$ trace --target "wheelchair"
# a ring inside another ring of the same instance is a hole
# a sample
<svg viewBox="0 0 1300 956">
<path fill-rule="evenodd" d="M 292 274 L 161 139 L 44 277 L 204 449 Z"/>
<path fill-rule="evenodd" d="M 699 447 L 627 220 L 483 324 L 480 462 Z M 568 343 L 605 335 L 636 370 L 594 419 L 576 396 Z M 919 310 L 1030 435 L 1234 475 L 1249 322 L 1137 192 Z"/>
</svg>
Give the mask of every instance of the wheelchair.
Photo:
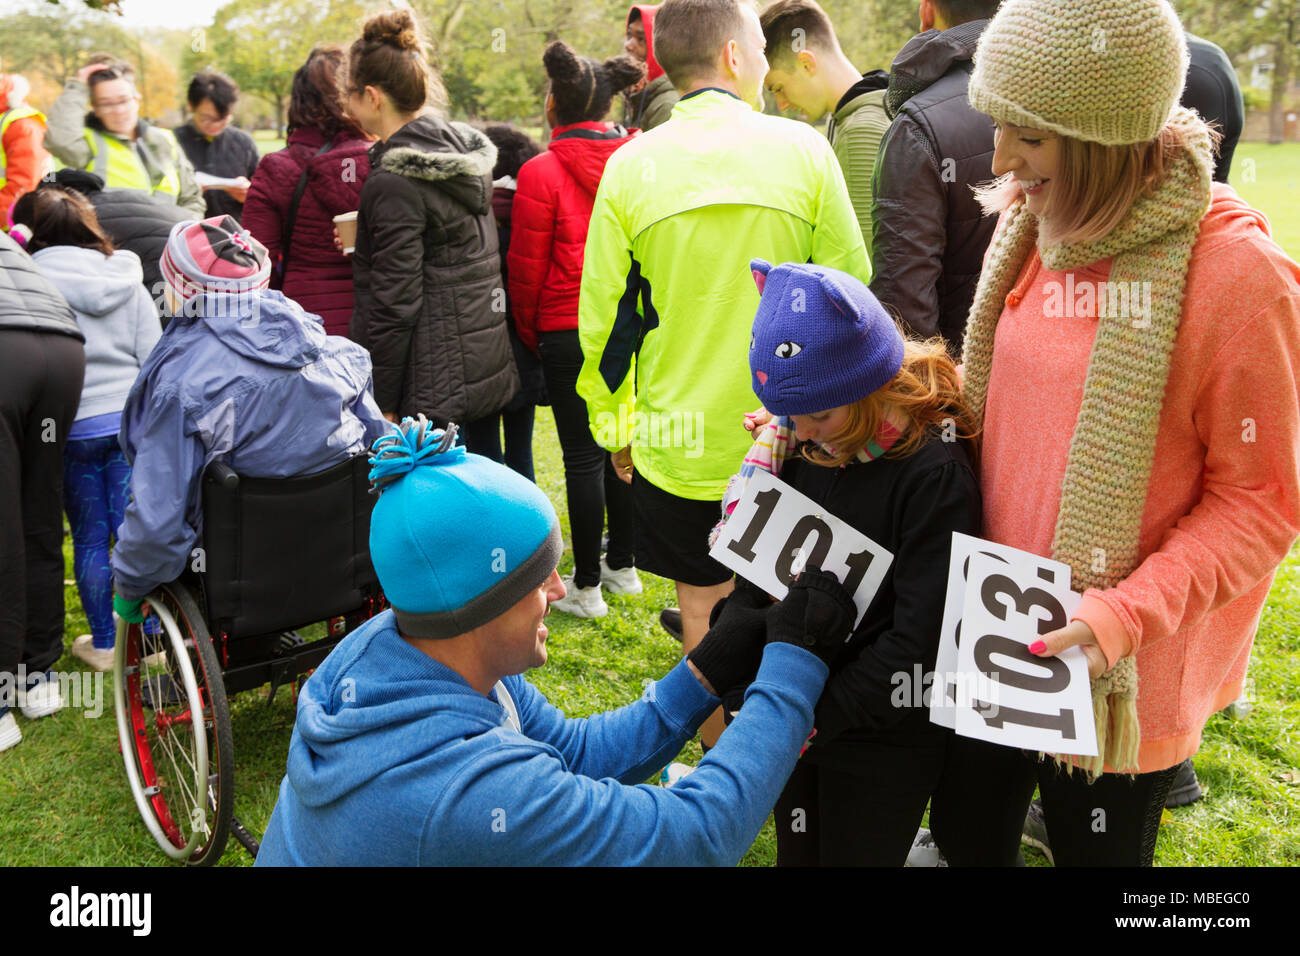
<svg viewBox="0 0 1300 956">
<path fill-rule="evenodd" d="M 311 672 L 341 639 L 386 606 L 369 555 L 369 525 L 375 498 L 368 493 L 368 459 L 364 453 L 314 475 L 284 479 L 248 478 L 219 462 L 209 465 L 202 479 L 203 538 L 184 576 L 153 591 L 146 599 L 145 624 L 119 624 L 115 664 L 115 708 L 121 752 L 134 801 L 151 835 L 168 857 L 197 867 L 218 862 L 232 833 L 256 857 L 257 841 L 234 817 L 234 757 L 228 698 L 233 694 L 270 684 L 272 691 Z M 323 621 L 328 622 L 326 636 L 307 642 L 296 630 Z"/>
</svg>

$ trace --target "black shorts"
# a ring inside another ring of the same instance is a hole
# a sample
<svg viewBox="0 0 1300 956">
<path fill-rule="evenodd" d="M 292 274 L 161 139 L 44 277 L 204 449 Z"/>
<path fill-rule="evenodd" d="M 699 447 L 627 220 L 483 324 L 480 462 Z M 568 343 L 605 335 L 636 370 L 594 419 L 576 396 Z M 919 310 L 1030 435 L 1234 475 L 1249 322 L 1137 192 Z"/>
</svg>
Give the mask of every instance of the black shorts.
<svg viewBox="0 0 1300 956">
<path fill-rule="evenodd" d="M 732 580 L 733 572 L 709 556 L 709 534 L 721 518 L 721 501 L 685 499 L 665 492 L 634 471 L 632 489 L 637 525 L 636 568 L 685 584 L 700 587 L 711 587 Z"/>
</svg>

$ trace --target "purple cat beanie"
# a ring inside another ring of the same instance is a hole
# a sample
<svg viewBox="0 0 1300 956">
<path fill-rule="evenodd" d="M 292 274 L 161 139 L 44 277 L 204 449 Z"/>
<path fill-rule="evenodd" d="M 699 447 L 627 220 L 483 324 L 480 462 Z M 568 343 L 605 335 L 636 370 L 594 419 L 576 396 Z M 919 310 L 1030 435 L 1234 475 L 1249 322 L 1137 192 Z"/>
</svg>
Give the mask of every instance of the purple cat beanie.
<svg viewBox="0 0 1300 956">
<path fill-rule="evenodd" d="M 890 382 L 902 366 L 905 342 L 897 325 L 861 280 L 839 270 L 811 264 L 789 263 L 775 266 L 756 258 L 750 264 L 761 298 L 753 324 L 749 358 L 754 392 L 766 409 L 776 415 L 812 414 L 854 403 Z"/>
</svg>

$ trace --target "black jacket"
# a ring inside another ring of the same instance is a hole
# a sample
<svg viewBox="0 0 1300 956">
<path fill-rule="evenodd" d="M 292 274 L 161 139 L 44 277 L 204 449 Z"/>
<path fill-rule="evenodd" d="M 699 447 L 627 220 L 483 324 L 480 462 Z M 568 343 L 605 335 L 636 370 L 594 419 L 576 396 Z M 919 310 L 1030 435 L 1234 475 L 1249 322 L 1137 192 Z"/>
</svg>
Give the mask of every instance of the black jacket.
<svg viewBox="0 0 1300 956">
<path fill-rule="evenodd" d="M 255 142 L 249 134 L 237 128 L 228 127 L 210 141 L 189 122 L 173 130 L 175 137 L 196 171 L 226 178 L 244 177 L 251 180 L 256 170 L 260 158 Z M 244 205 L 222 189 L 211 189 L 203 192 L 206 205 L 206 218 L 228 214 L 239 221 Z"/>
<path fill-rule="evenodd" d="M 491 207 L 495 146 L 480 132 L 426 113 L 370 149 L 371 170 L 361 193 L 354 263 L 355 295 L 350 337 L 370 349 L 374 372 L 374 396 L 382 412 L 403 415 L 423 413 L 436 422 L 471 422 L 502 410 L 520 388 L 511 353 L 498 253 L 497 230 Z"/>
<path fill-rule="evenodd" d="M 194 221 L 193 213 L 170 202 L 168 197 L 154 197 L 142 191 L 127 189 L 103 189 L 103 179 L 92 172 L 65 167 L 55 173 L 57 185 L 80 192 L 92 202 L 100 225 L 116 247 L 134 252 L 141 260 L 144 286 L 159 309 L 160 318 L 164 318 L 163 278 L 160 267 L 160 261 L 172 228 L 177 223 Z"/>
<path fill-rule="evenodd" d="M 806 758 L 816 763 L 852 765 L 854 743 L 879 741 L 882 737 L 920 745 L 942 736 L 939 728 L 929 722 L 928 706 L 917 707 L 909 694 L 904 707 L 896 706 L 902 680 L 910 690 L 917 664 L 924 675 L 934 670 L 944 606 L 952 532 L 979 535 L 981 523 L 981 495 L 963 442 L 945 442 L 937 435 L 908 458 L 884 458 L 832 469 L 793 458 L 784 465 L 780 478 L 895 555 L 881 586 L 843 654 L 833 665 L 815 716 L 817 734 Z"/>
<path fill-rule="evenodd" d="M 1217 125 L 1222 135 L 1213 177 L 1217 181 L 1227 183 L 1233 155 L 1244 125 L 1244 101 L 1235 70 L 1225 52 L 1215 44 L 1188 33 L 1186 37 L 1190 56 L 1189 67 L 1180 105 L 1195 109 L 1207 122 Z"/>
<path fill-rule="evenodd" d="M 975 45 L 988 20 L 976 20 L 942 31 L 927 31 L 912 38 L 893 61 L 885 103 L 893 122 L 883 138 L 873 180 L 872 292 L 922 338 L 942 334 L 953 355 L 959 355 L 968 314 L 985 251 L 995 226 L 995 217 L 985 217 L 970 187 L 992 180 L 993 121 L 972 109 L 966 97 Z"/>
<path fill-rule="evenodd" d="M 70 307 L 62 295 L 38 269 L 24 250 L 6 234 L 0 232 L 0 329 L 10 329 L 67 335 L 81 342 L 85 341 Z"/>
</svg>

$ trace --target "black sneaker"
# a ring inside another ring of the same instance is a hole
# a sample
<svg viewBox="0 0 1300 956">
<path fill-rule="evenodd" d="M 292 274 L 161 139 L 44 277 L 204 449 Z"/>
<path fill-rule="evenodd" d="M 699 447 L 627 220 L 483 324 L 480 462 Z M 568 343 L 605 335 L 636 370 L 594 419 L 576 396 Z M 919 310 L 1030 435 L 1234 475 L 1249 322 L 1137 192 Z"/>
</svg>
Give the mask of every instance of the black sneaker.
<svg viewBox="0 0 1300 956">
<path fill-rule="evenodd" d="M 1166 808 L 1175 808 L 1189 805 L 1201 799 L 1204 794 L 1203 790 L 1196 776 L 1193 764 L 1190 757 L 1179 766 L 1177 774 L 1172 783 L 1165 804 Z"/>
<path fill-rule="evenodd" d="M 676 640 L 680 643 L 683 638 L 681 609 L 673 607 L 662 610 L 659 619 L 662 627 Z"/>
<path fill-rule="evenodd" d="M 1049 843 L 1042 803 L 1040 799 L 1035 799 L 1030 803 L 1022 831 L 1022 843 L 1040 850 L 1044 853 L 1048 861 L 1054 865 L 1054 859 Z"/>
</svg>

